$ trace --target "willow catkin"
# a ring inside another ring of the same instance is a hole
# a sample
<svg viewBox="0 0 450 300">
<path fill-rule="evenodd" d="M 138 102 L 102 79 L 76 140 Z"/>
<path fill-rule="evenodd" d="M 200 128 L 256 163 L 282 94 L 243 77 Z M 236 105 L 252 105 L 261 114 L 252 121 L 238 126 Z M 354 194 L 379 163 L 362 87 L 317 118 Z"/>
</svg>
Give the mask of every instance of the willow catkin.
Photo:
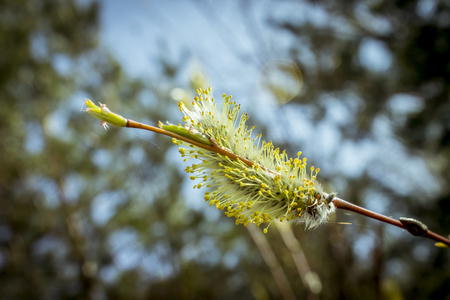
<svg viewBox="0 0 450 300">
<path fill-rule="evenodd" d="M 248 118 L 248 114 L 240 114 L 240 106 L 231 100 L 231 96 L 223 95 L 221 104 L 217 105 L 209 90 L 197 90 L 198 96 L 194 98 L 192 109 L 188 109 L 180 102 L 180 109 L 183 113 L 184 128 L 194 135 L 203 135 L 216 145 L 253 162 L 252 167 L 238 159 L 234 160 L 225 155 L 203 149 L 185 142 L 174 139 L 174 143 L 181 146 L 179 152 L 185 160 L 192 159 L 197 161 L 185 169 L 192 180 L 200 180 L 193 188 L 209 187 L 204 198 L 212 206 L 224 211 L 227 216 L 236 218 L 236 224 L 247 224 L 254 223 L 258 226 L 265 222 L 269 224 L 275 220 L 303 222 L 307 228 L 313 228 L 327 221 L 330 214 L 334 212 L 335 208 L 332 202 L 334 195 L 325 193 L 316 179 L 319 168 L 307 167 L 307 158 L 301 158 L 301 152 L 293 159 L 288 157 L 285 151 L 280 153 L 279 148 L 275 148 L 271 141 L 267 142 L 261 139 L 261 135 L 252 138 L 253 127 L 249 129 L 245 124 Z M 268 225 L 263 231 L 267 232 Z"/>
</svg>

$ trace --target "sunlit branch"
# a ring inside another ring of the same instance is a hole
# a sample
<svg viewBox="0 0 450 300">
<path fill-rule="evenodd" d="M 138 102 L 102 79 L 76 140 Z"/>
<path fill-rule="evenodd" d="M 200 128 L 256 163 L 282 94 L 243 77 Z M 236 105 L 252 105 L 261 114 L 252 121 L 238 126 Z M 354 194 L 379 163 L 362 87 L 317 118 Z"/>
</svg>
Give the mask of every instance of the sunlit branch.
<svg viewBox="0 0 450 300">
<path fill-rule="evenodd" d="M 444 244 L 450 247 L 450 240 L 427 229 L 421 235 L 412 233 L 414 226 L 414 224 L 406 225 L 400 221 L 383 215 L 350 203 L 342 199 L 335 197 L 332 201 L 336 208 L 351 211 L 382 222 L 399 227 L 406 230 L 412 234 L 418 236 L 422 236 Z M 212 145 L 208 145 L 198 142 L 187 137 L 176 134 L 157 127 L 152 126 L 128 119 L 127 122 L 126 127 L 142 129 L 150 131 L 169 136 L 207 150 L 215 152 L 221 155 L 227 156 L 232 159 L 242 161 L 250 167 L 255 163 L 245 158 L 239 156 L 213 143 Z M 265 169 L 270 173 L 277 174 L 274 170 Z"/>
</svg>

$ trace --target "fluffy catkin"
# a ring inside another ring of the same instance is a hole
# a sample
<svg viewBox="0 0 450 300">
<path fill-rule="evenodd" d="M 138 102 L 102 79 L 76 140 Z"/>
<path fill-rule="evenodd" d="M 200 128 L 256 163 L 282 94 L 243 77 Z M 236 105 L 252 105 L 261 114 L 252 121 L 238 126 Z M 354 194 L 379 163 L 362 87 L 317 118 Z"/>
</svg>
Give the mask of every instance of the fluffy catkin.
<svg viewBox="0 0 450 300">
<path fill-rule="evenodd" d="M 205 193 L 205 199 L 211 206 L 215 205 L 218 209 L 223 210 L 227 216 L 236 218 L 236 224 L 245 224 L 254 223 L 258 226 L 263 223 L 270 223 L 275 220 L 295 221 L 304 223 L 307 228 L 313 228 L 328 220 L 329 215 L 335 211 L 335 207 L 331 201 L 335 195 L 324 193 L 320 184 L 316 183 L 316 177 L 319 170 L 313 167 L 307 167 L 307 158 L 300 158 L 301 152 L 293 159 L 273 146 L 272 142 L 266 142 L 261 139 L 261 135 L 252 138 L 252 128 L 248 128 L 245 124 L 248 118 L 248 114 L 240 114 L 240 106 L 231 100 L 231 96 L 223 95 L 221 104 L 217 105 L 209 90 L 197 90 L 198 95 L 192 103 L 193 109 L 188 109 L 180 102 L 179 106 L 184 115 L 183 119 L 186 128 L 197 134 L 202 134 L 218 146 L 224 148 L 237 155 L 253 162 L 251 167 L 239 160 L 234 160 L 214 152 L 202 149 L 178 140 L 173 141 L 180 146 L 179 151 L 185 159 L 194 159 L 198 161 L 185 169 L 192 180 L 202 180 L 194 188 L 208 187 L 210 191 Z"/>
</svg>

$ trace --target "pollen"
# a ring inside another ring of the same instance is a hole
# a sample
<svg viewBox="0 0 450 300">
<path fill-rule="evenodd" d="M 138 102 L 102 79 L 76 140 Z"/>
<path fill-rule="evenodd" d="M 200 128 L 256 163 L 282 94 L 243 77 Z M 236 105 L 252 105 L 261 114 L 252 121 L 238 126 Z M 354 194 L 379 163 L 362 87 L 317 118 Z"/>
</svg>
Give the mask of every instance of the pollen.
<svg viewBox="0 0 450 300">
<path fill-rule="evenodd" d="M 245 126 L 249 115 L 240 113 L 240 105 L 231 100 L 231 96 L 223 94 L 221 103 L 213 100 L 211 88 L 197 90 L 198 97 L 194 97 L 193 106 L 190 110 L 180 103 L 179 107 L 184 115 L 183 120 L 188 127 L 201 133 L 214 142 L 214 146 L 225 149 L 252 162 L 251 167 L 239 159 L 233 159 L 215 152 L 201 149 L 184 141 L 175 141 L 180 146 L 179 151 L 182 157 L 197 161 L 185 170 L 193 180 L 202 179 L 202 183 L 197 183 L 193 188 L 209 188 L 204 197 L 205 201 L 218 209 L 223 210 L 226 216 L 234 218 L 237 225 L 241 224 L 246 225 L 253 223 L 257 226 L 265 223 L 264 234 L 273 221 L 293 221 L 305 224 L 306 228 L 313 228 L 327 221 L 330 214 L 334 212 L 335 208 L 330 199 L 330 195 L 323 192 L 321 185 L 315 181 L 319 168 L 311 167 L 306 171 L 307 160 L 299 150 L 296 158 L 289 158 L 286 152 L 274 147 L 271 141 L 265 142 L 258 133 L 255 138 L 251 135 L 255 127 Z"/>
</svg>

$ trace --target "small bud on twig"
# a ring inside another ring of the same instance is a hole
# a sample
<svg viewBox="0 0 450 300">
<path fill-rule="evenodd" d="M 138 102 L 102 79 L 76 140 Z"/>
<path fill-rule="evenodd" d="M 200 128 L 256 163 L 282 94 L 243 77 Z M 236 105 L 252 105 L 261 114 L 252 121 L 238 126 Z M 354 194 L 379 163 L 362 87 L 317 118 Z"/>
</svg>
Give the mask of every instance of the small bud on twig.
<svg viewBox="0 0 450 300">
<path fill-rule="evenodd" d="M 103 104 L 99 103 L 100 107 L 94 104 L 91 100 L 87 99 L 86 98 L 85 103 L 87 107 L 85 110 L 87 112 L 93 116 L 101 120 L 101 125 L 106 129 L 108 129 L 108 124 L 110 124 L 119 127 L 125 127 L 127 124 L 127 119 L 120 115 L 116 114 L 112 112 L 107 108 L 105 104 Z"/>
</svg>

